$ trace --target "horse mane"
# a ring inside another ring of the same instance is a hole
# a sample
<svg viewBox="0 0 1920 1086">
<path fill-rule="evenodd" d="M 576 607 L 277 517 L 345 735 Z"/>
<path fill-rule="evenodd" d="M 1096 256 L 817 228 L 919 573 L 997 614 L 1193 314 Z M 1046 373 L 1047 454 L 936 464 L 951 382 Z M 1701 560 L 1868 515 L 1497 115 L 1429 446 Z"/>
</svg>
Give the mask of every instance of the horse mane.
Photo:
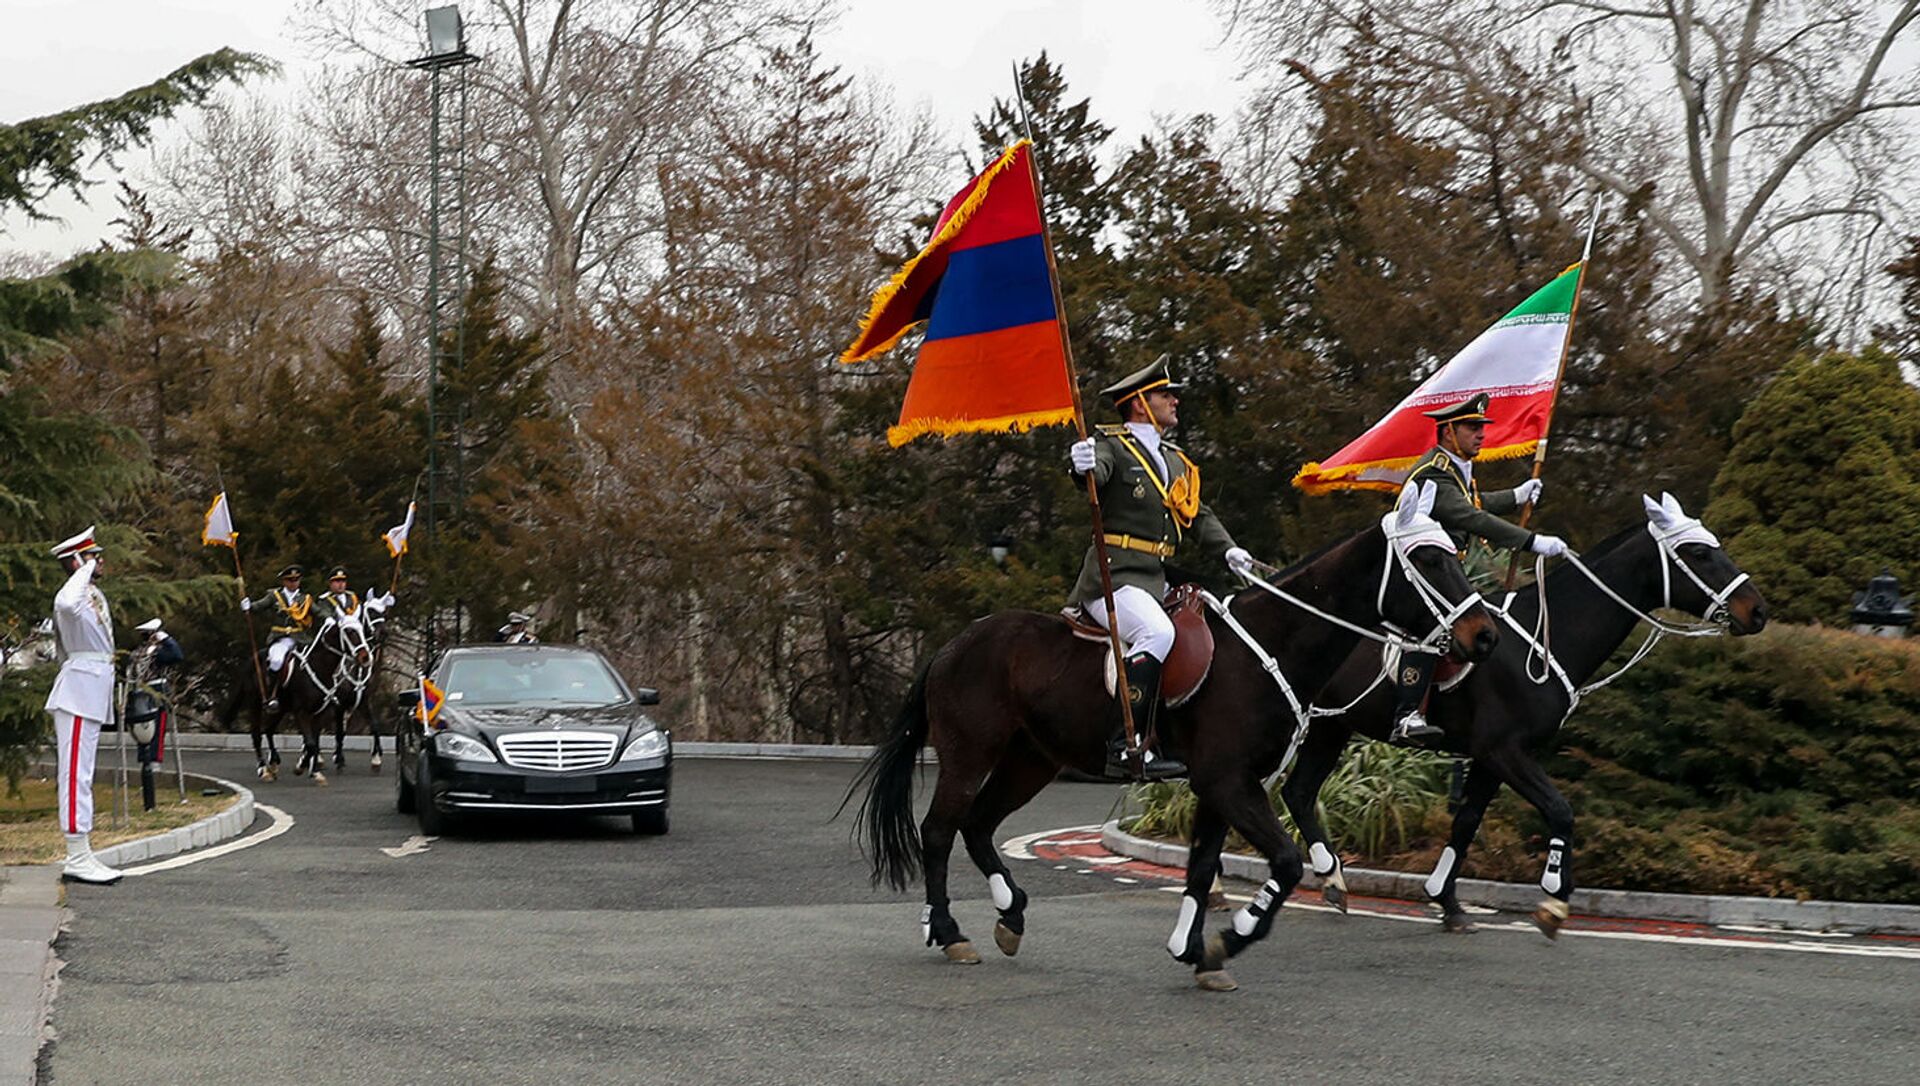
<svg viewBox="0 0 1920 1086">
<path fill-rule="evenodd" d="M 1350 543 L 1372 529 L 1364 529 L 1351 535 L 1338 538 L 1319 547 L 1304 557 L 1282 568 L 1272 579 L 1276 583 L 1282 583 L 1297 575 L 1334 549 Z"/>
</svg>

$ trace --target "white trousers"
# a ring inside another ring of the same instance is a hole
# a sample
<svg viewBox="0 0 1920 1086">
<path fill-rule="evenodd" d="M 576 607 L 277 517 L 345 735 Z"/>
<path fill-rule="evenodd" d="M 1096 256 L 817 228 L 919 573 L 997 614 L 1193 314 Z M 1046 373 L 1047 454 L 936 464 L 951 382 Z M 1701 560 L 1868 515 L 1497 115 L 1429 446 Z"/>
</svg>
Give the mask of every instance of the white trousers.
<svg viewBox="0 0 1920 1086">
<path fill-rule="evenodd" d="M 96 751 L 102 723 L 65 712 L 52 713 L 57 745 L 57 780 L 59 821 L 63 834 L 89 834 L 93 824 L 93 787 Z"/>
<path fill-rule="evenodd" d="M 1164 663 L 1175 639 L 1174 627 L 1161 604 L 1150 592 L 1136 586 L 1126 585 L 1115 588 L 1113 595 L 1118 624 L 1112 627 L 1126 646 L 1128 655 L 1142 651 Z M 1088 602 L 1085 609 L 1092 618 L 1104 626 L 1108 625 L 1104 600 L 1097 598 Z"/>
<path fill-rule="evenodd" d="M 294 640 L 290 637 L 283 636 L 276 639 L 269 644 L 267 651 L 267 665 L 269 673 L 277 673 L 281 668 L 294 645 Z"/>
</svg>

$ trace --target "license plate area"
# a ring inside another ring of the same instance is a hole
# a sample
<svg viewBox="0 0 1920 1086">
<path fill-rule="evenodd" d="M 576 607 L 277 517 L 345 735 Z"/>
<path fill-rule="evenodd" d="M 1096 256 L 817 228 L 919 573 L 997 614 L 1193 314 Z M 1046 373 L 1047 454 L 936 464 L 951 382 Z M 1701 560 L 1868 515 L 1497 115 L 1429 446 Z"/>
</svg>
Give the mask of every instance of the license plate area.
<svg viewBox="0 0 1920 1086">
<path fill-rule="evenodd" d="M 530 775 L 525 778 L 525 791 L 530 794 L 578 794 L 591 793 L 596 790 L 596 779 L 592 776 L 538 776 Z"/>
</svg>

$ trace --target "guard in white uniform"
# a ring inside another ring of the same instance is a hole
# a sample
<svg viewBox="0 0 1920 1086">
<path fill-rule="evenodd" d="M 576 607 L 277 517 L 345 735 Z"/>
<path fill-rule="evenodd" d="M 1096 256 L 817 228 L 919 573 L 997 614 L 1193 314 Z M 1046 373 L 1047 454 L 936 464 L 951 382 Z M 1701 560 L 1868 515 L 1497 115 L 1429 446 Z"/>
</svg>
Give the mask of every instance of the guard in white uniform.
<svg viewBox="0 0 1920 1086">
<path fill-rule="evenodd" d="M 96 750 L 102 724 L 110 713 L 114 687 L 113 632 L 107 601 L 93 582 L 100 573 L 104 550 L 95 543 L 92 526 L 56 546 L 51 552 L 71 574 L 55 596 L 53 621 L 60 668 L 44 708 L 52 715 L 57 744 L 58 815 L 68 848 L 63 874 L 69 880 L 102 884 L 118 882 L 122 873 L 103 864 L 92 853 L 89 837 L 93 820 L 93 784 Z"/>
</svg>

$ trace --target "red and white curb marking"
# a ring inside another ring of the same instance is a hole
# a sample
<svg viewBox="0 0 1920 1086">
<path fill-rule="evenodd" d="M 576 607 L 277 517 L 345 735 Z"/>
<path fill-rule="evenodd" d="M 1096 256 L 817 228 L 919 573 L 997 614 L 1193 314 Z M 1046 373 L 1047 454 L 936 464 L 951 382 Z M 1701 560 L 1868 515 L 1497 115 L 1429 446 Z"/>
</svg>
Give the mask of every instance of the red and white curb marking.
<svg viewBox="0 0 1920 1086">
<path fill-rule="evenodd" d="M 1741 926 L 1717 927 L 1694 923 L 1590 917 L 1575 913 L 1561 930 L 1563 936 L 1739 949 L 1920 960 L 1920 938 L 1910 936 L 1796 932 Z M 1012 838 L 1000 847 L 1010 859 L 1047 863 L 1057 870 L 1071 871 L 1128 886 L 1147 885 L 1168 893 L 1180 893 L 1185 883 L 1185 871 L 1113 853 L 1102 845 L 1099 825 L 1060 828 Z M 1422 903 L 1349 894 L 1349 916 L 1437 925 L 1439 920 L 1432 908 Z M 1492 910 L 1469 907 L 1478 931 L 1527 933 L 1538 937 L 1538 929 L 1528 920 Z M 1288 908 L 1337 913 L 1316 890 L 1297 889 L 1286 904 Z M 1228 892 L 1228 899 L 1244 904 L 1252 895 Z"/>
</svg>

